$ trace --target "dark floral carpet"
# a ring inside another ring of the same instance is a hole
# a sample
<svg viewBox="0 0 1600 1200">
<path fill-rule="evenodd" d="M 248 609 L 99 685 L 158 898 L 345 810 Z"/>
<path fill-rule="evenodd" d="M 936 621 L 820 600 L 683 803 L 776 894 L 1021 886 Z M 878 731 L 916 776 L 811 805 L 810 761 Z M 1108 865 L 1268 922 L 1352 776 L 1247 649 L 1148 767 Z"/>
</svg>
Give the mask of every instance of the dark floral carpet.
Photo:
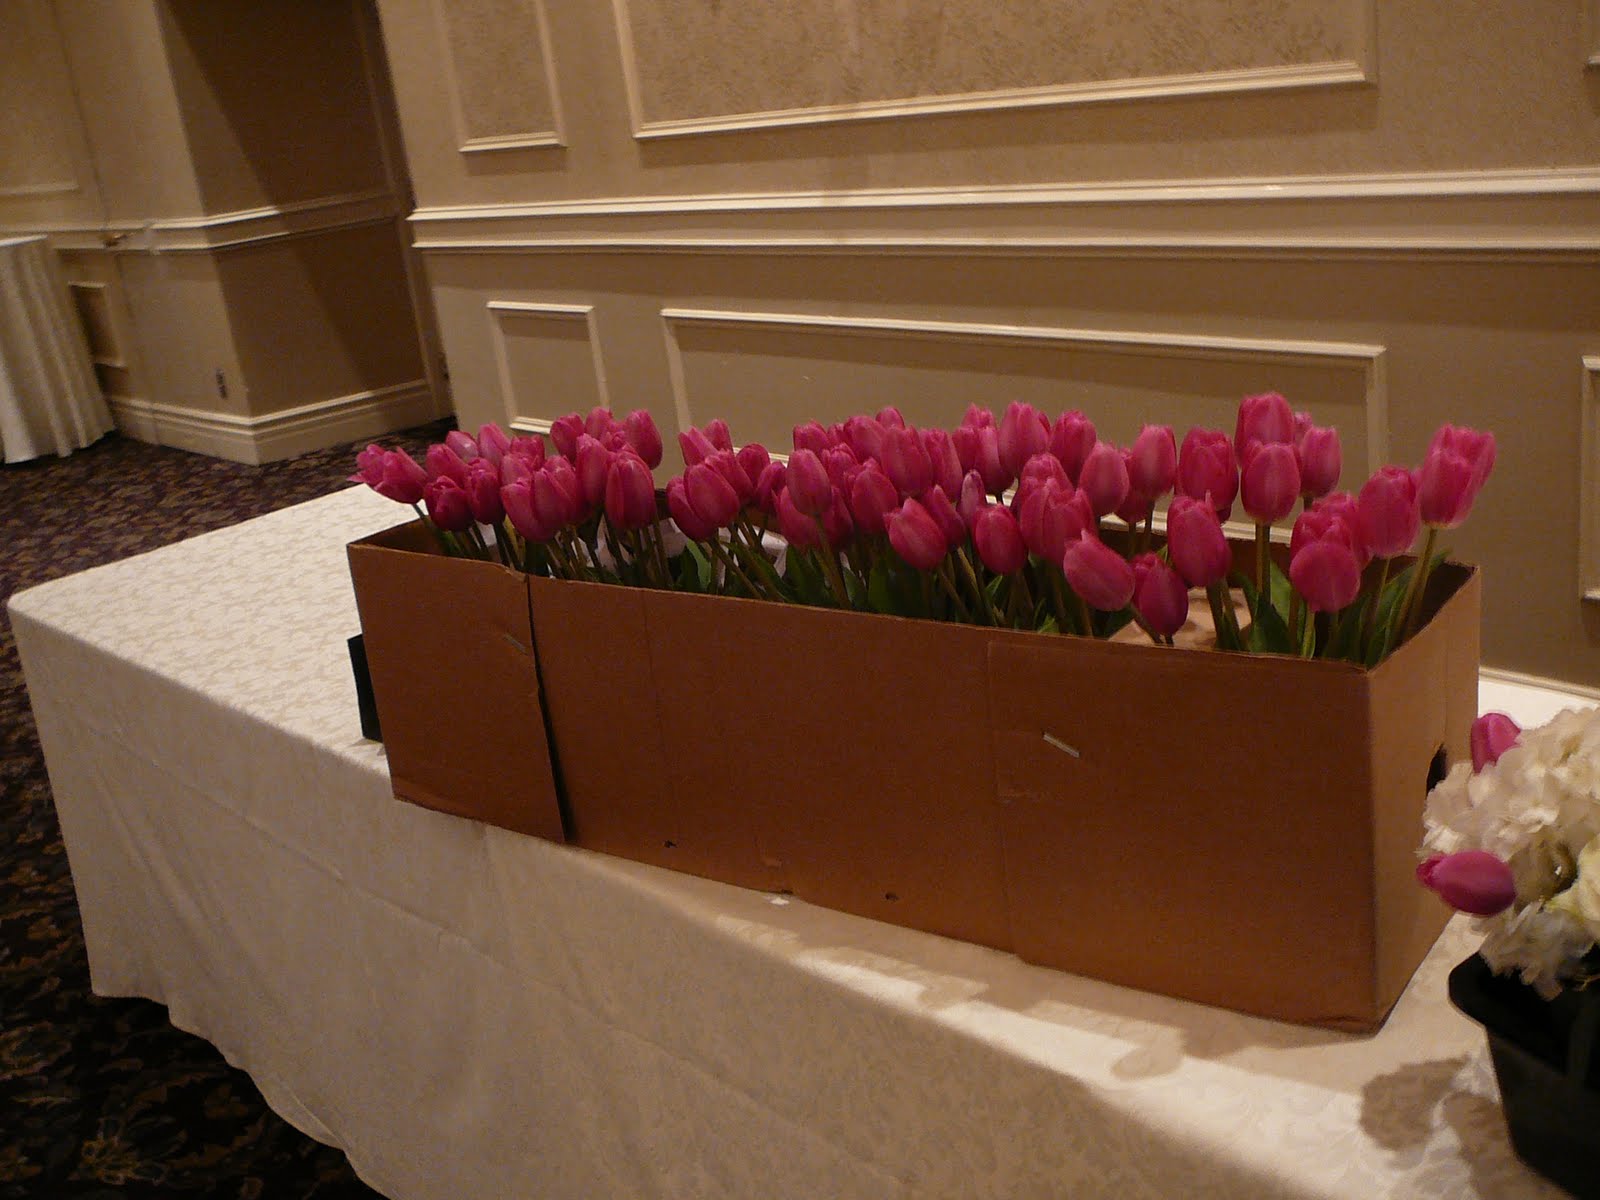
<svg viewBox="0 0 1600 1200">
<path fill-rule="evenodd" d="M 4 602 L 14 591 L 344 488 L 357 445 L 337 447 L 266 466 L 251 467 L 111 436 L 69 457 L 0 466 L 0 948 L 0 1200 L 165 1200 L 174 1197 L 352 1200 L 378 1196 L 355 1177 L 342 1153 L 304 1137 L 269 1110 L 247 1074 L 230 1068 L 210 1043 L 172 1028 L 165 1007 L 146 1001 L 93 996 L 73 886 Z M 419 451 L 451 426 L 439 423 L 379 440 Z"/>
</svg>

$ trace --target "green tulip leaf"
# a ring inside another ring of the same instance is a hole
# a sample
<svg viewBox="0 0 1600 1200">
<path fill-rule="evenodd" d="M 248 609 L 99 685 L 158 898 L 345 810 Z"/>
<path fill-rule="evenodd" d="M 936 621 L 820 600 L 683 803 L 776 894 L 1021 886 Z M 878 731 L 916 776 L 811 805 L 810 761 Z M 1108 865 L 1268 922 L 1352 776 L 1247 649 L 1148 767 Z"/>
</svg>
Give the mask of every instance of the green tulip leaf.
<svg viewBox="0 0 1600 1200">
<path fill-rule="evenodd" d="M 1254 652 L 1281 654 L 1295 654 L 1295 646 L 1293 638 L 1284 619 L 1273 604 L 1267 603 L 1254 610 L 1254 618 L 1248 637 L 1248 649 Z"/>
<path fill-rule="evenodd" d="M 1048 634 L 1056 634 L 1060 633 L 1059 625 L 1054 615 L 1046 615 L 1042 622 L 1037 627 L 1037 632 Z"/>
<path fill-rule="evenodd" d="M 1134 618 L 1131 606 L 1115 612 L 1093 612 L 1093 619 L 1097 630 L 1096 636 L 1102 638 L 1109 638 L 1131 622 Z"/>
<path fill-rule="evenodd" d="M 880 559 L 872 565 L 868 581 L 867 594 L 868 605 L 873 612 L 892 615 L 896 613 L 895 600 L 891 585 L 889 569 L 884 561 Z"/>
</svg>

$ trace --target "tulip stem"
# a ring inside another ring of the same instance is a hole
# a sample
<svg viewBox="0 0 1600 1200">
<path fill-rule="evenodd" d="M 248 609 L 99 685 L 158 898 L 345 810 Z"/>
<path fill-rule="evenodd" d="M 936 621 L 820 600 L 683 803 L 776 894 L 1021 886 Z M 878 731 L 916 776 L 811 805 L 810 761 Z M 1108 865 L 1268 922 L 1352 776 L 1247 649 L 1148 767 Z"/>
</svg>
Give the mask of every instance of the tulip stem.
<svg viewBox="0 0 1600 1200">
<path fill-rule="evenodd" d="M 955 586 L 953 580 L 953 568 L 947 555 L 935 569 L 939 580 L 950 597 L 960 618 L 964 621 L 970 621 L 971 615 Z"/>
<path fill-rule="evenodd" d="M 1240 650 L 1240 639 L 1236 625 L 1232 618 L 1232 603 L 1223 581 L 1213 581 L 1207 588 L 1207 594 L 1212 612 L 1218 647 L 1224 650 Z"/>
<path fill-rule="evenodd" d="M 1387 583 L 1393 559 L 1386 557 L 1382 560 L 1378 582 L 1372 591 L 1364 608 L 1360 645 L 1364 661 L 1374 631 L 1373 627 L 1382 592 Z"/>
<path fill-rule="evenodd" d="M 1162 635 L 1158 634 L 1148 623 L 1135 606 L 1130 605 L 1129 609 L 1132 619 L 1138 626 L 1151 640 L 1156 645 L 1166 644 Z"/>
<path fill-rule="evenodd" d="M 1300 593 L 1292 588 L 1290 592 L 1288 624 L 1295 647 L 1295 653 L 1300 656 L 1303 652 L 1304 636 L 1304 625 L 1306 613 Z"/>
<path fill-rule="evenodd" d="M 819 557 L 829 578 L 829 582 L 841 608 L 848 609 L 852 608 L 847 587 L 844 582 L 836 548 L 832 545 L 821 517 L 813 516 L 821 541 L 819 549 Z"/>
<path fill-rule="evenodd" d="M 1064 630 L 1071 624 L 1075 624 L 1075 615 L 1070 617 L 1063 586 L 1063 579 L 1058 569 L 1053 569 L 1047 565 L 1042 568 L 1048 578 L 1054 602 L 1054 609 L 1060 627 Z"/>
<path fill-rule="evenodd" d="M 988 619 L 990 624 L 999 626 L 1001 622 L 986 589 L 982 584 L 977 575 L 968 553 L 967 548 L 963 546 L 957 550 L 957 558 L 969 584 L 972 588 Z"/>
<path fill-rule="evenodd" d="M 1404 631 L 1399 638 L 1391 639 L 1393 644 L 1398 644 L 1413 634 L 1420 618 L 1427 579 L 1429 574 L 1438 532 L 1438 526 L 1429 525 L 1420 557 L 1416 561 L 1411 582 L 1403 606 L 1404 623 L 1396 628 Z"/>
<path fill-rule="evenodd" d="M 1072 595 L 1076 603 L 1077 613 L 1085 635 L 1091 637 L 1095 636 L 1091 611 L 1082 595 L 1073 590 Z"/>
<path fill-rule="evenodd" d="M 733 557 L 728 554 L 719 537 L 714 536 L 707 544 L 711 547 L 713 554 L 723 566 L 725 572 L 735 575 L 752 597 L 759 597 L 761 593 Z"/>
<path fill-rule="evenodd" d="M 759 567 L 760 572 L 771 589 L 772 597 L 779 600 L 783 598 L 782 586 L 772 563 L 759 548 L 759 542 L 754 546 L 748 545 L 743 539 L 734 538 L 731 543 L 736 552 L 740 553 L 753 565 Z"/>
<path fill-rule="evenodd" d="M 1269 565 L 1270 525 L 1258 522 L 1255 527 L 1256 533 L 1256 585 L 1258 608 L 1262 605 L 1271 606 Z"/>
</svg>

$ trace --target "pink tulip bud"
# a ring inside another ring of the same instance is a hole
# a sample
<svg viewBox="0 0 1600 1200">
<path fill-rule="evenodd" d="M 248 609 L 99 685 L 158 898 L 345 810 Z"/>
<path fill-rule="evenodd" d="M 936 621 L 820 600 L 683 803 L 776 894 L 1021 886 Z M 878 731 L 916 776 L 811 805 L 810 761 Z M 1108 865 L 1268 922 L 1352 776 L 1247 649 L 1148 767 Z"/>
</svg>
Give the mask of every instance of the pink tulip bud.
<svg viewBox="0 0 1600 1200">
<path fill-rule="evenodd" d="M 624 451 L 613 456 L 609 466 L 604 496 L 604 504 L 607 520 L 615 529 L 628 530 L 640 528 L 652 522 L 656 516 L 654 485 L 650 470 L 643 460 L 631 451 Z"/>
<path fill-rule="evenodd" d="M 679 432 L 677 436 L 681 454 L 686 466 L 698 465 L 717 448 L 703 431 L 695 426 Z"/>
<path fill-rule="evenodd" d="M 501 488 L 501 499 L 506 515 L 517 532 L 528 541 L 538 543 L 546 541 L 552 536 L 556 527 L 547 524 L 540 519 L 533 501 L 533 480 L 527 476 Z"/>
<path fill-rule="evenodd" d="M 761 443 L 749 443 L 739 449 L 736 456 L 739 465 L 752 483 L 759 480 L 762 473 L 771 461 L 771 455 Z"/>
<path fill-rule="evenodd" d="M 1179 573 L 1152 552 L 1141 556 L 1132 563 L 1136 582 L 1133 604 L 1141 619 L 1156 634 L 1170 637 L 1183 627 L 1188 618 L 1189 604 L 1188 586 Z"/>
<path fill-rule="evenodd" d="M 375 491 L 389 499 L 408 504 L 415 504 L 422 500 L 426 486 L 429 481 L 429 473 L 403 450 L 386 451 L 383 461 L 381 479 L 372 485 Z"/>
<path fill-rule="evenodd" d="M 552 422 L 549 437 L 559 453 L 571 461 L 576 461 L 578 437 L 586 432 L 583 418 L 578 413 L 570 413 L 558 418 Z"/>
<path fill-rule="evenodd" d="M 1238 489 L 1238 464 L 1227 436 L 1220 431 L 1192 428 L 1186 435 L 1179 451 L 1177 491 L 1196 500 L 1209 495 L 1219 517 L 1227 519 Z"/>
<path fill-rule="evenodd" d="M 434 525 L 440 529 L 449 532 L 458 532 L 466 529 L 473 522 L 466 492 L 451 477 L 441 475 L 429 481 L 424 492 L 428 514 Z"/>
<path fill-rule="evenodd" d="M 1301 478 L 1296 451 L 1290 443 L 1257 442 L 1249 444 L 1248 459 L 1241 476 L 1240 498 L 1246 512 L 1256 523 L 1269 525 L 1284 518 L 1291 512 L 1301 493 Z"/>
<path fill-rule="evenodd" d="M 831 444 L 827 429 L 814 419 L 803 424 L 794 426 L 792 433 L 794 450 L 808 450 L 820 457 L 828 449 Z"/>
<path fill-rule="evenodd" d="M 1039 487 L 1023 506 L 1019 515 L 1019 525 L 1023 532 L 1025 543 L 1031 551 L 1047 561 L 1059 563 L 1068 545 L 1078 540 L 1083 531 L 1094 529 L 1095 516 L 1084 494 L 1072 489 L 1070 483 L 1052 481 Z"/>
<path fill-rule="evenodd" d="M 869 463 L 858 472 L 852 481 L 849 496 L 851 511 L 858 529 L 866 536 L 882 535 L 886 530 L 886 516 L 900 504 L 900 495 L 895 486 L 876 463 Z"/>
<path fill-rule="evenodd" d="M 938 523 L 922 504 L 915 499 L 906 499 L 899 509 L 889 515 L 886 523 L 890 543 L 898 554 L 915 569 L 929 571 L 935 569 L 944 558 L 948 548 L 945 537 Z"/>
<path fill-rule="evenodd" d="M 1402 467 L 1383 466 L 1362 486 L 1357 503 L 1357 525 L 1361 540 L 1374 556 L 1387 558 L 1406 553 L 1415 542 L 1420 526 L 1421 516 L 1414 475 Z"/>
<path fill-rule="evenodd" d="M 1116 516 L 1131 527 L 1142 523 L 1153 511 L 1153 501 L 1130 488 L 1126 496 L 1115 512 Z M 1127 453 L 1123 451 L 1124 463 L 1127 459 Z"/>
<path fill-rule="evenodd" d="M 1130 484 L 1127 469 L 1120 451 L 1108 441 L 1098 441 L 1082 464 L 1077 480 L 1078 489 L 1084 493 L 1097 518 L 1115 512 L 1127 496 Z"/>
<path fill-rule="evenodd" d="M 627 443 L 647 466 L 653 469 L 660 466 L 664 451 L 662 437 L 652 416 L 647 410 L 639 409 L 630 412 L 623 422 L 623 433 Z"/>
<path fill-rule="evenodd" d="M 1245 458 L 1247 449 L 1253 444 L 1294 443 L 1295 423 L 1292 411 L 1286 399 L 1280 393 L 1271 392 L 1244 397 L 1240 404 L 1233 446 L 1241 462 Z"/>
<path fill-rule="evenodd" d="M 1130 488 L 1151 503 L 1172 490 L 1175 485 L 1177 470 L 1177 449 L 1173 431 L 1170 426 L 1144 425 L 1127 453 L 1126 463 Z"/>
<path fill-rule="evenodd" d="M 789 458 L 787 479 L 789 494 L 795 506 L 800 512 L 809 516 L 820 516 L 831 505 L 833 484 L 817 454 L 809 449 L 797 449 Z"/>
<path fill-rule="evenodd" d="M 792 548 L 807 549 L 820 547 L 823 535 L 815 518 L 800 511 L 795 505 L 789 490 L 786 486 L 775 493 L 775 511 L 780 533 Z"/>
<path fill-rule="evenodd" d="M 997 425 L 992 411 L 973 402 L 967 407 L 961 422 L 962 427 L 971 428 L 993 428 Z"/>
<path fill-rule="evenodd" d="M 347 478 L 352 482 L 364 482 L 370 487 L 374 487 L 382 480 L 385 456 L 389 453 L 377 443 L 372 443 L 356 455 L 356 472 Z"/>
<path fill-rule="evenodd" d="M 1017 478 L 1017 474 L 1006 467 L 1000 456 L 997 427 L 991 426 L 978 427 L 977 453 L 974 465 L 981 475 L 987 492 L 998 498 Z"/>
<path fill-rule="evenodd" d="M 1428 525 L 1440 528 L 1456 528 L 1465 521 L 1478 493 L 1492 468 L 1497 450 L 1493 434 L 1445 425 L 1435 436 L 1416 479 L 1421 520 Z"/>
<path fill-rule="evenodd" d="M 1509 715 L 1498 712 L 1491 712 L 1479 716 L 1472 724 L 1469 737 L 1474 773 L 1481 772 L 1487 766 L 1497 762 L 1503 753 L 1519 742 L 1521 728 Z"/>
<path fill-rule="evenodd" d="M 682 476 L 669 480 L 666 489 L 667 506 L 673 520 L 685 537 L 698 542 L 707 542 L 716 537 L 718 527 L 700 517 L 688 499 Z"/>
<path fill-rule="evenodd" d="M 922 434 L 924 447 L 928 454 L 932 471 L 933 484 L 943 489 L 948 496 L 958 496 L 964 474 L 959 455 L 950 434 L 940 429 L 927 429 Z"/>
<path fill-rule="evenodd" d="M 1210 495 L 1196 498 L 1185 495 L 1174 499 L 1167 513 L 1167 533 L 1171 563 L 1191 587 L 1208 587 L 1224 579 L 1232 565 L 1231 552 Z"/>
<path fill-rule="evenodd" d="M 578 437 L 576 465 L 581 496 L 585 504 L 591 508 L 597 506 L 603 501 L 607 475 L 613 455 L 612 451 L 589 434 L 583 434 Z"/>
<path fill-rule="evenodd" d="M 1069 479 L 1076 484 L 1083 464 L 1098 440 L 1095 426 L 1081 411 L 1071 410 L 1063 414 L 1056 422 L 1051 432 L 1049 451 L 1061 462 Z"/>
<path fill-rule="evenodd" d="M 1289 576 L 1292 584 L 1305 600 L 1307 607 L 1313 612 L 1337 612 L 1351 604 L 1359 594 L 1361 583 L 1361 567 L 1355 555 L 1342 540 L 1330 537 L 1312 542 L 1291 558 Z"/>
<path fill-rule="evenodd" d="M 511 439 L 507 454 L 524 459 L 532 469 L 536 470 L 545 462 L 547 454 L 544 439 L 535 435 L 519 435 Z"/>
<path fill-rule="evenodd" d="M 1317 541 L 1330 540 L 1337 541 L 1350 551 L 1359 566 L 1364 567 L 1369 559 L 1352 515 L 1337 509 L 1318 504 L 1300 514 L 1294 525 L 1290 545 L 1291 561 L 1306 547 Z"/>
<path fill-rule="evenodd" d="M 468 476 L 465 490 L 469 506 L 474 520 L 480 523 L 492 525 L 498 524 L 504 516 L 504 506 L 500 496 L 501 473 L 488 453 L 468 465 Z"/>
<path fill-rule="evenodd" d="M 856 454 L 858 461 L 880 458 L 885 431 L 883 426 L 874 418 L 858 414 L 848 419 L 844 426 L 844 437 Z"/>
<path fill-rule="evenodd" d="M 734 453 L 722 450 L 716 450 L 704 460 L 704 464 L 713 468 L 730 484 L 742 504 L 748 503 L 754 497 L 754 483 Z"/>
<path fill-rule="evenodd" d="M 531 465 L 528 459 L 515 453 L 508 453 L 501 458 L 499 473 L 499 481 L 503 487 L 519 480 L 529 478 L 535 473 L 537 466 Z"/>
<path fill-rule="evenodd" d="M 1019 571 L 1027 560 L 1027 549 L 1016 519 L 1008 509 L 1000 505 L 988 505 L 979 512 L 972 524 L 972 535 L 979 557 L 987 568 L 996 574 L 1009 575 Z"/>
<path fill-rule="evenodd" d="M 957 504 L 957 509 L 968 528 L 972 530 L 975 519 L 987 503 L 987 493 L 981 474 L 975 470 L 969 470 L 964 477 Z"/>
<path fill-rule="evenodd" d="M 880 409 L 876 416 L 876 420 L 885 430 L 897 428 L 902 429 L 906 428 L 907 424 L 899 409 L 891 405 Z"/>
<path fill-rule="evenodd" d="M 954 504 L 940 486 L 934 486 L 926 491 L 919 498 L 924 509 L 935 519 L 945 538 L 948 548 L 955 549 L 967 540 L 968 530 Z"/>
<path fill-rule="evenodd" d="M 549 463 L 532 479 L 532 497 L 534 509 L 539 522 L 553 533 L 563 527 L 577 523 L 584 514 L 584 506 L 575 470 L 566 458 L 556 458 Z"/>
<path fill-rule="evenodd" d="M 616 423 L 611 410 L 602 406 L 596 406 L 587 414 L 584 424 L 584 431 L 597 440 L 605 442 L 607 434 L 612 430 Z"/>
<path fill-rule="evenodd" d="M 1511 906 L 1516 898 L 1515 880 L 1509 865 L 1490 853 L 1480 850 L 1469 850 L 1447 855 L 1433 855 L 1418 865 L 1416 873 L 1418 880 L 1436 893 L 1448 904 L 1459 911 L 1480 916 L 1493 916 Z"/>
<path fill-rule="evenodd" d="M 834 487 L 829 508 L 822 515 L 823 532 L 830 546 L 836 549 L 845 546 L 854 535 L 855 529 L 848 502 L 841 490 Z"/>
<path fill-rule="evenodd" d="M 1008 405 L 997 431 L 999 458 L 1005 469 L 1014 475 L 1019 474 L 1026 463 L 1034 456 L 1049 451 L 1050 429 L 1046 417 L 1031 405 L 1019 402 L 1013 402 Z"/>
<path fill-rule="evenodd" d="M 1300 458 L 1301 489 L 1303 495 L 1315 499 L 1330 493 L 1337 484 L 1342 471 L 1342 449 L 1338 431 L 1330 427 L 1310 426 L 1297 434 L 1296 445 Z"/>
<path fill-rule="evenodd" d="M 716 528 L 728 527 L 734 520 L 740 509 L 740 501 L 732 485 L 708 463 L 702 462 L 687 469 L 684 475 L 686 496 L 694 510 L 703 520 Z"/>
<path fill-rule="evenodd" d="M 1021 472 L 1018 489 L 1035 487 L 1043 483 L 1053 483 L 1069 493 L 1075 490 L 1066 470 L 1054 455 L 1047 453 L 1041 453 L 1028 460 Z"/>
<path fill-rule="evenodd" d="M 452 430 L 446 434 L 445 443 L 463 463 L 468 463 L 479 457 L 480 453 L 477 443 L 470 435 L 458 430 Z"/>
<path fill-rule="evenodd" d="M 776 494 L 785 489 L 787 481 L 787 464 L 770 460 L 756 480 L 753 504 L 763 512 L 769 515 L 776 515 Z"/>
<path fill-rule="evenodd" d="M 490 422 L 480 426 L 476 441 L 480 455 L 497 467 L 510 448 L 510 438 L 498 424 Z"/>
<path fill-rule="evenodd" d="M 464 486 L 467 478 L 467 464 L 450 446 L 443 444 L 434 444 L 429 447 L 425 456 L 425 467 L 430 480 L 446 476 L 459 486 Z"/>
<path fill-rule="evenodd" d="M 932 463 L 920 438 L 914 430 L 900 426 L 887 428 L 882 444 L 880 462 L 886 474 L 904 496 L 917 496 L 933 484 Z"/>
<path fill-rule="evenodd" d="M 1063 554 L 1062 569 L 1073 590 L 1092 608 L 1102 611 L 1119 611 L 1127 607 L 1133 597 L 1135 582 L 1133 569 L 1126 559 L 1100 541 L 1088 530 L 1084 530 L 1077 541 L 1068 544 Z"/>
<path fill-rule="evenodd" d="M 733 445 L 730 431 L 726 421 L 720 418 L 714 418 L 706 423 L 703 429 L 705 436 L 711 443 L 714 449 L 732 451 Z"/>
<path fill-rule="evenodd" d="M 951 443 L 955 449 L 962 474 L 964 479 L 967 472 L 974 470 L 977 466 L 980 441 L 980 432 L 977 427 L 962 425 L 950 431 L 949 436 Z"/>
<path fill-rule="evenodd" d="M 860 467 L 859 461 L 847 444 L 841 442 L 829 446 L 820 456 L 824 468 L 833 487 L 841 489 L 847 488 L 850 480 Z"/>
</svg>

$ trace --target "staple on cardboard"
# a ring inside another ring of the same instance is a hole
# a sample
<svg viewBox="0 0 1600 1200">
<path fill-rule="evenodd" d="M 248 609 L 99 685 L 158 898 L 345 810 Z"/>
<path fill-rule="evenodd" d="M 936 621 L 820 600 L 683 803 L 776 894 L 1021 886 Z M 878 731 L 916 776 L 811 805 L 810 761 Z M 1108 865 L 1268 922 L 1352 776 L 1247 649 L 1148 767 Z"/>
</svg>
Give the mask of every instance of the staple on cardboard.
<svg viewBox="0 0 1600 1200">
<path fill-rule="evenodd" d="M 1082 757 L 1079 750 L 1046 731 L 1042 735 L 1045 742 L 1057 749 L 1066 753 L 1075 758 Z"/>
</svg>

